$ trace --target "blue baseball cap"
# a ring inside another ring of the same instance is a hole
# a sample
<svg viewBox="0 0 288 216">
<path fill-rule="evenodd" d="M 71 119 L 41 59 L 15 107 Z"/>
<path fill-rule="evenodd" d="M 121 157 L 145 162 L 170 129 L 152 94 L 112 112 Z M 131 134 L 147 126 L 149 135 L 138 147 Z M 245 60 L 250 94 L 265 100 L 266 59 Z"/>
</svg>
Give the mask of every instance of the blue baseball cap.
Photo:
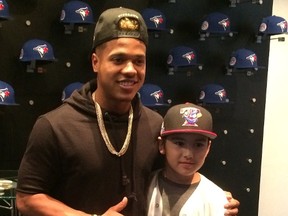
<svg viewBox="0 0 288 216">
<path fill-rule="evenodd" d="M 61 97 L 62 102 L 69 97 L 70 97 L 74 90 L 80 89 L 83 85 L 83 83 L 79 82 L 74 82 L 69 84 L 63 89 L 62 94 L 62 99 Z"/>
<path fill-rule="evenodd" d="M 282 17 L 273 15 L 274 16 L 270 16 L 263 18 L 259 28 L 259 34 L 268 35 L 273 35 L 287 33 L 287 21 L 283 18 Z"/>
<path fill-rule="evenodd" d="M 145 8 L 141 13 L 144 20 L 146 24 L 148 31 L 168 31 L 170 30 L 166 28 L 166 17 L 164 14 L 164 13 L 157 9 L 153 8 Z"/>
<path fill-rule="evenodd" d="M 46 41 L 37 39 L 32 39 L 25 42 L 21 50 L 20 56 L 19 57 L 20 61 L 25 62 L 34 61 L 32 60 L 49 61 L 54 61 L 58 60 L 54 57 L 54 53 L 53 48 L 51 45 L 51 44 Z"/>
<path fill-rule="evenodd" d="M 201 88 L 198 100 L 199 103 L 208 104 L 220 104 L 229 103 L 230 100 L 229 99 L 227 96 L 226 89 L 225 91 L 224 87 L 218 84 L 208 84 L 206 85 L 205 85 Z"/>
<path fill-rule="evenodd" d="M 260 68 L 265 68 L 262 66 L 258 66 L 258 58 L 255 52 L 252 51 L 247 49 L 242 48 L 232 52 L 229 63 L 229 68 L 234 69 L 252 69 L 257 70 Z"/>
<path fill-rule="evenodd" d="M 197 66 L 202 65 L 197 62 L 197 60 L 198 56 L 195 50 L 192 48 L 185 46 L 179 46 L 172 48 L 169 52 L 168 58 L 167 59 L 167 63 L 168 67 L 184 67 Z"/>
<path fill-rule="evenodd" d="M 16 103 L 15 102 L 15 95 L 13 87 L 7 83 L 3 81 L 0 81 L 0 105 L 20 105 Z"/>
<path fill-rule="evenodd" d="M 2 19 L 6 20 L 11 18 L 10 15 L 9 11 L 9 7 L 6 1 L 4 0 L 0 0 L 0 19 Z"/>
<path fill-rule="evenodd" d="M 211 34 L 226 35 L 233 36 L 233 33 L 237 33 L 232 31 L 231 30 L 231 25 L 230 18 L 225 14 L 218 12 L 213 12 L 204 17 L 204 18 L 201 25 L 200 34 L 205 35 L 208 37 Z"/>
<path fill-rule="evenodd" d="M 226 34 L 230 32 L 230 20 L 228 16 L 222 13 L 217 12 L 213 12 L 213 13 L 208 14 L 204 19 L 201 26 L 201 32 L 217 33 Z"/>
<path fill-rule="evenodd" d="M 61 10 L 60 22 L 64 23 L 83 24 L 91 24 L 95 23 L 94 21 L 93 12 L 91 8 L 87 3 L 80 1 L 70 1 L 63 5 L 62 12 Z"/>
<path fill-rule="evenodd" d="M 164 94 L 162 89 L 157 85 L 149 83 L 145 83 L 140 89 L 138 92 L 141 101 L 144 106 L 150 107 L 169 106 L 170 104 L 164 102 Z"/>
</svg>

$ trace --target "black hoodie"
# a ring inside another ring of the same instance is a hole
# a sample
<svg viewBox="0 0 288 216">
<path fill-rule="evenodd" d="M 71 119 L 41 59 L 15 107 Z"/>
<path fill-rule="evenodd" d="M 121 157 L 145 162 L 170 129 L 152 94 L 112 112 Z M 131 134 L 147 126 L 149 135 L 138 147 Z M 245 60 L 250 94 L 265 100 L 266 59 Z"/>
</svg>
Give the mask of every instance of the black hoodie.
<svg viewBox="0 0 288 216">
<path fill-rule="evenodd" d="M 30 194 L 45 193 L 61 201 L 71 207 L 92 214 L 102 214 L 110 207 L 121 201 L 124 195 L 130 197 L 129 204 L 122 213 L 128 216 L 132 215 L 136 216 L 145 215 L 146 207 L 146 194 L 145 187 L 156 158 L 158 154 L 158 148 L 156 142 L 161 127 L 162 117 L 157 113 L 143 106 L 137 96 L 133 99 L 132 103 L 134 114 L 131 141 L 127 152 L 121 157 L 110 154 L 101 136 L 96 118 L 94 102 L 91 97 L 96 88 L 96 79 L 85 84 L 81 89 L 76 91 L 58 108 L 38 118 L 31 132 L 27 147 L 19 169 L 17 191 Z M 103 117 L 108 135 L 114 147 L 119 150 L 122 146 L 127 133 L 128 115 L 119 116 L 103 111 Z"/>
</svg>

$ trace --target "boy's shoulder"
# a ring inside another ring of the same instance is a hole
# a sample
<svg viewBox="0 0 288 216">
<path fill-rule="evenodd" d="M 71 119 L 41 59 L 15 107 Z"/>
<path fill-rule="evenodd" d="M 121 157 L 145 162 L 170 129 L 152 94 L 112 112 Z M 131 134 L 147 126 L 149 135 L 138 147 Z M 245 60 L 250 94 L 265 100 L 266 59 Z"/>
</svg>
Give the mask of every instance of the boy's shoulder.
<svg viewBox="0 0 288 216">
<path fill-rule="evenodd" d="M 201 188 L 205 188 L 205 190 L 212 192 L 210 193 L 214 192 L 222 195 L 223 192 L 225 194 L 224 190 L 219 186 L 215 183 L 202 174 L 200 174 L 201 178 L 201 180 L 199 184 L 199 185 Z"/>
</svg>

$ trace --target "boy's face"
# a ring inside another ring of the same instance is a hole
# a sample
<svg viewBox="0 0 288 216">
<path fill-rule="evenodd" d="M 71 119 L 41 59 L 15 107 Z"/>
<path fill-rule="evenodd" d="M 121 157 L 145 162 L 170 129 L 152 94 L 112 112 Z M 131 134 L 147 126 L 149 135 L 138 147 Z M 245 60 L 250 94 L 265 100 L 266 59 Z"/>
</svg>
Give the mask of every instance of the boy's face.
<svg viewBox="0 0 288 216">
<path fill-rule="evenodd" d="M 177 183 L 184 184 L 191 184 L 193 177 L 194 173 L 200 169 L 204 163 L 205 159 L 209 152 L 211 143 L 208 137 L 198 134 L 193 134 L 189 133 L 185 134 L 175 134 L 167 136 L 160 144 L 159 147 L 160 153 L 165 155 L 166 159 L 166 177 L 171 180 Z"/>
</svg>

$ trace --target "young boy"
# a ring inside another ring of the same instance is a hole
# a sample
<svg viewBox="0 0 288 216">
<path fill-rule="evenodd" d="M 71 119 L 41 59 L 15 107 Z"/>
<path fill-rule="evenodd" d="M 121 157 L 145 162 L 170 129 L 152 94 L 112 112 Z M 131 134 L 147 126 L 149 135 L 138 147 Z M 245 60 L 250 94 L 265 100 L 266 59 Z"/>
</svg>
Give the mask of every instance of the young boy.
<svg viewBox="0 0 288 216">
<path fill-rule="evenodd" d="M 169 215 L 174 216 L 179 215 L 184 216 L 223 216 L 225 211 L 224 206 L 227 201 L 225 193 L 222 189 L 197 171 L 202 167 L 210 149 L 212 139 L 216 138 L 217 135 L 212 131 L 212 117 L 210 113 L 202 107 L 189 103 L 177 105 L 170 108 L 165 115 L 161 130 L 161 138 L 159 138 L 159 148 L 160 154 L 165 155 L 165 167 L 154 174 L 148 191 L 148 216 L 167 216 Z"/>
</svg>

